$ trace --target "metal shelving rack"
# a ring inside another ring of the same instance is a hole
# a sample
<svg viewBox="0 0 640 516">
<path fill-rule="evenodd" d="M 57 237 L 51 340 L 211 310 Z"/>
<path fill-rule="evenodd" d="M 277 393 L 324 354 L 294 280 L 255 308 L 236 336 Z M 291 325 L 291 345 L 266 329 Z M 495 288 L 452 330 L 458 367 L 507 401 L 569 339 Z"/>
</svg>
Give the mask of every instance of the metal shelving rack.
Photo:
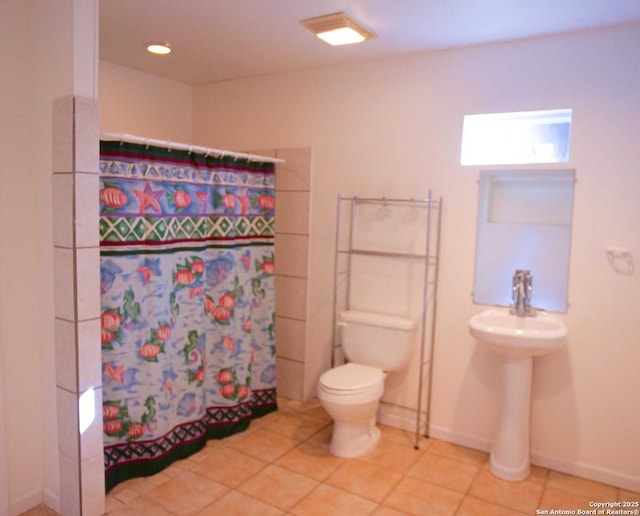
<svg viewBox="0 0 640 516">
<path fill-rule="evenodd" d="M 344 197 L 338 194 L 337 205 L 336 234 L 334 267 L 333 330 L 331 366 L 335 366 L 337 350 L 341 347 L 338 336 L 338 302 L 339 276 L 346 275 L 346 309 L 350 309 L 350 287 L 353 256 L 373 256 L 386 258 L 424 261 L 424 275 L 421 312 L 420 363 L 417 407 L 416 408 L 415 449 L 419 447 L 421 417 L 423 412 L 421 408 L 426 387 L 427 402 L 425 412 L 425 435 L 428 436 L 428 431 L 431 401 L 431 391 L 435 326 L 441 219 L 443 198 L 434 199 L 430 190 L 426 199 L 369 198 L 359 197 Z M 425 231 L 426 235 L 426 246 L 424 254 L 402 253 L 391 251 L 380 251 L 354 248 L 354 230 L 356 222 L 357 205 L 361 203 L 370 203 L 386 205 L 420 206 L 428 209 Z M 350 202 L 350 207 L 347 249 L 341 249 L 340 244 L 342 240 L 341 227 L 343 205 Z M 339 260 L 341 255 L 347 255 L 346 271 L 341 273 L 339 269 Z M 429 355 L 425 353 L 427 325 L 428 321 L 430 330 L 429 335 Z M 428 384 L 423 386 L 425 368 L 428 364 Z"/>
</svg>

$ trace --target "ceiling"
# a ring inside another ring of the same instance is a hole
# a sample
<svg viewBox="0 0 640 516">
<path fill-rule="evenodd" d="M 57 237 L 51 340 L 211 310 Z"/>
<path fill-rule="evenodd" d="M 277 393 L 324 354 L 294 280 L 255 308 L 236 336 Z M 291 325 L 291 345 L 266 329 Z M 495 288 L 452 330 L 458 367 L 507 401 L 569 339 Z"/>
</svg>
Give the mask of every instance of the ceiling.
<svg viewBox="0 0 640 516">
<path fill-rule="evenodd" d="M 377 58 L 398 54 L 508 40 L 640 21 L 640 1 L 636 0 L 100 0 L 100 59 L 191 85 L 197 85 L 240 78 L 318 67 L 335 63 Z M 377 38 L 358 45 L 332 47 L 322 42 L 298 22 L 303 19 L 341 11 L 347 13 L 364 26 L 377 34 Z M 144 44 L 151 41 L 167 41 L 174 51 L 168 56 L 155 56 L 147 53 Z"/>
</svg>

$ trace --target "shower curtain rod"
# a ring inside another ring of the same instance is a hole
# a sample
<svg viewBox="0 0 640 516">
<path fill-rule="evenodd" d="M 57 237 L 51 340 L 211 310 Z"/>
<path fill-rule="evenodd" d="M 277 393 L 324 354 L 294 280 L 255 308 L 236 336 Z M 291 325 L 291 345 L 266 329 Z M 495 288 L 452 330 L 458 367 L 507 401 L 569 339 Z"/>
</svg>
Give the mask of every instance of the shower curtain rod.
<svg viewBox="0 0 640 516">
<path fill-rule="evenodd" d="M 116 141 L 164 147 L 171 150 L 179 150 L 198 153 L 199 154 L 212 155 L 222 157 L 229 156 L 235 159 L 244 159 L 256 162 L 285 163 L 283 159 L 251 154 L 237 152 L 187 144 L 176 142 L 137 136 L 123 133 L 101 132 L 100 135 L 101 139 L 106 140 Z"/>
</svg>

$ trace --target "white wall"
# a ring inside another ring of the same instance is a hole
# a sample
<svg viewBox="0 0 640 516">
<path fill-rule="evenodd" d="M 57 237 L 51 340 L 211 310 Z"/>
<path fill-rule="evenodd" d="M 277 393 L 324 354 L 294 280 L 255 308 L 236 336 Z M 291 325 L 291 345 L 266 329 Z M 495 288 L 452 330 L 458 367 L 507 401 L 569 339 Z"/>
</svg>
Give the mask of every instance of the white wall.
<svg viewBox="0 0 640 516">
<path fill-rule="evenodd" d="M 432 434 L 486 449 L 492 434 L 500 389 L 498 358 L 477 346 L 466 330 L 466 319 L 483 308 L 472 304 L 478 169 L 459 166 L 462 121 L 464 114 L 572 107 L 574 114 L 570 167 L 577 168 L 568 315 L 570 341 L 567 350 L 537 360 L 534 373 L 532 421 L 532 449 L 535 462 L 640 491 L 640 443 L 637 438 L 640 419 L 638 364 L 640 360 L 640 272 L 632 276 L 615 275 L 606 262 L 605 247 L 612 244 L 630 248 L 640 268 L 640 231 L 639 175 L 640 84 L 640 25 L 537 39 L 412 55 L 296 73 L 225 82 L 194 89 L 193 138 L 196 143 L 234 149 L 255 148 L 313 147 L 313 162 L 308 331 L 315 339 L 307 352 L 315 355 L 315 376 L 329 366 L 335 194 L 414 197 L 430 188 L 445 196 L 432 414 Z M 224 124 L 211 124 L 212 119 L 224 120 Z"/>
<path fill-rule="evenodd" d="M 187 85 L 120 66 L 104 61 L 99 62 L 99 95 L 101 122 L 100 131 L 125 133 L 141 136 L 187 143 L 192 141 L 192 88 Z"/>
<path fill-rule="evenodd" d="M 0 232 L 2 239 L 0 258 L 0 344 L 2 355 L 2 392 L 4 407 L 5 450 L 8 485 L 6 502 L 12 514 L 42 502 L 44 490 L 52 494 L 58 490 L 58 479 L 53 328 L 52 239 L 51 220 L 51 114 L 53 97 L 72 92 L 71 27 L 71 7 L 68 2 L 53 5 L 36 1 L 2 2 L 0 66 L 4 73 L 0 84 L 0 139 L 2 146 L 0 201 Z"/>
<path fill-rule="evenodd" d="M 52 111 L 54 98 L 76 93 L 91 97 L 95 89 L 95 43 L 97 4 L 95 0 L 66 0 L 53 3 L 45 0 L 0 3 L 0 68 L 3 72 L 0 88 L 0 139 L 2 145 L 0 196 L 0 348 L 2 363 L 0 372 L 1 404 L 0 423 L 4 428 L 4 461 L 7 477 L 6 495 L 0 490 L 5 508 L 0 502 L 0 515 L 6 508 L 9 514 L 18 514 L 44 501 L 56 508 L 59 492 L 59 481 L 55 373 L 52 217 Z"/>
</svg>

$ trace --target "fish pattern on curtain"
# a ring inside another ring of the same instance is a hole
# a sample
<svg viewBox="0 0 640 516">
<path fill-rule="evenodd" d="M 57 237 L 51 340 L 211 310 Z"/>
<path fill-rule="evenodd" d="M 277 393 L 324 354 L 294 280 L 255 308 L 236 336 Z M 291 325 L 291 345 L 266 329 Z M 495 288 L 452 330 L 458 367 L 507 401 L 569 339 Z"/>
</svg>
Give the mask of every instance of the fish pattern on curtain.
<svg viewBox="0 0 640 516">
<path fill-rule="evenodd" d="M 104 457 L 107 490 L 125 479 L 156 473 L 177 459 L 184 458 L 202 448 L 208 438 L 221 438 L 246 429 L 251 419 L 276 410 L 274 316 L 274 165 L 207 156 L 120 142 L 101 142 L 100 172 L 101 309 Z"/>
</svg>

